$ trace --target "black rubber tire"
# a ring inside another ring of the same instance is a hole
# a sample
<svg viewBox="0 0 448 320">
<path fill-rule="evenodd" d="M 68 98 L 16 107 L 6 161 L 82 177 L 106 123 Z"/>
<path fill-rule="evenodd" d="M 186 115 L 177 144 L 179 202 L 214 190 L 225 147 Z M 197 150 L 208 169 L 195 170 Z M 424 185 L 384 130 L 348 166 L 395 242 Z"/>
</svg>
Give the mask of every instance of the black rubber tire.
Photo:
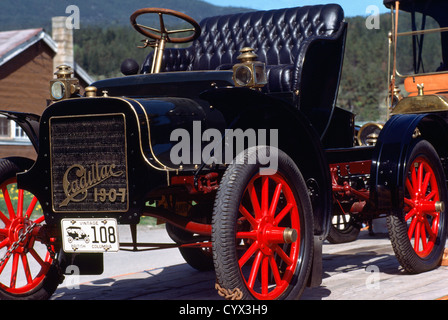
<svg viewBox="0 0 448 320">
<path fill-rule="evenodd" d="M 44 279 L 33 289 L 23 294 L 12 294 L 0 288 L 0 300 L 48 300 L 57 288 L 62 279 L 58 267 L 54 261 L 48 270 L 48 271 Z M 0 184 L 12 178 L 16 177 L 16 173 L 22 172 L 30 168 L 34 162 L 32 160 L 25 158 L 16 157 L 10 158 L 0 159 Z"/>
<path fill-rule="evenodd" d="M 207 248 L 206 249 L 196 248 L 186 248 L 182 247 L 178 249 L 185 260 L 190 266 L 199 271 L 209 271 L 214 270 L 213 258 L 212 256 L 211 249 Z"/>
<path fill-rule="evenodd" d="M 432 270 L 439 265 L 443 255 L 447 234 L 447 224 L 446 209 L 440 213 L 439 225 L 437 236 L 435 243 L 430 252 L 424 256 L 419 255 L 414 249 L 408 234 L 409 225 L 405 220 L 405 210 L 394 212 L 387 217 L 387 225 L 393 249 L 398 260 L 402 267 L 409 273 L 419 273 Z M 412 165 L 417 158 L 424 159 L 429 165 L 434 172 L 436 178 L 440 201 L 443 201 L 447 206 L 448 202 L 447 187 L 445 181 L 445 176 L 440 159 L 436 151 L 430 143 L 424 140 L 415 143 L 411 153 L 407 161 L 406 173 L 409 174 Z"/>
<path fill-rule="evenodd" d="M 211 249 L 207 248 L 198 248 L 178 247 L 179 251 L 184 259 L 190 266 L 199 271 L 209 271 L 214 269 L 213 259 Z M 194 242 L 195 238 L 193 234 L 182 229 L 172 225 L 173 224 L 166 223 L 166 229 L 168 234 L 171 238 L 174 241 L 178 244 L 181 244 L 189 242 Z"/>
<path fill-rule="evenodd" d="M 338 244 L 351 242 L 356 241 L 358 237 L 360 232 L 360 228 L 357 226 L 348 222 L 350 224 L 343 229 L 340 229 L 336 228 L 333 224 L 330 225 L 330 229 L 326 239 L 332 244 Z"/>
<path fill-rule="evenodd" d="M 268 157 L 272 151 L 269 147 L 258 147 L 248 149 L 242 164 L 234 163 L 228 167 L 220 183 L 215 202 L 212 223 L 212 233 L 213 255 L 217 280 L 218 284 L 227 290 L 241 289 L 242 298 L 247 300 L 258 299 L 249 289 L 239 266 L 239 259 L 237 251 L 237 242 L 236 238 L 240 204 L 243 200 L 242 198 L 248 185 L 253 178 L 257 176 L 261 167 L 260 163 L 266 163 L 266 159 L 259 160 L 265 152 L 257 153 L 264 148 L 269 152 Z M 286 289 L 275 299 L 282 300 L 299 299 L 305 287 L 310 273 L 313 251 L 313 220 L 311 203 L 305 182 L 298 168 L 291 158 L 278 149 L 278 168 L 277 172 L 287 183 L 295 199 L 300 218 L 300 247 L 298 259 L 294 261 L 295 269 Z"/>
</svg>

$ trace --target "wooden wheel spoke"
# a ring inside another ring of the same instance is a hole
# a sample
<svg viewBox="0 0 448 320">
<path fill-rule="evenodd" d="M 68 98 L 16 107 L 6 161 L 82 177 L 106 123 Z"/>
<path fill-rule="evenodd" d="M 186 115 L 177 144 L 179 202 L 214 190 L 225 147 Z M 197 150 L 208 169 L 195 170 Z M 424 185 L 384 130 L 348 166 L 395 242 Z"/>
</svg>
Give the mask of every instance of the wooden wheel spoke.
<svg viewBox="0 0 448 320">
<path fill-rule="evenodd" d="M 427 188 L 428 188 L 430 184 L 431 172 L 427 172 L 425 175 L 425 177 L 422 184 L 422 194 L 426 194 Z"/>
<path fill-rule="evenodd" d="M 279 256 L 287 265 L 287 266 L 291 266 L 294 262 L 277 244 L 274 248 L 275 251 Z"/>
<path fill-rule="evenodd" d="M 271 204 L 271 206 L 269 210 L 269 214 L 270 216 L 274 216 L 277 208 L 283 186 L 282 183 L 278 183 L 275 189 Z"/>
<path fill-rule="evenodd" d="M 406 221 L 415 216 L 417 212 L 418 211 L 414 208 L 412 209 L 405 215 L 405 219 Z"/>
<path fill-rule="evenodd" d="M 37 197 L 34 196 L 31 201 L 27 209 L 25 214 L 28 219 L 30 218 L 33 212 L 38 201 Z"/>
<path fill-rule="evenodd" d="M 237 233 L 236 238 L 239 239 L 249 239 L 256 240 L 257 238 L 257 233 L 254 231 L 241 231 Z"/>
<path fill-rule="evenodd" d="M 3 212 L 0 211 L 0 220 L 6 225 L 4 226 L 8 226 L 10 223 L 10 219 L 9 221 L 8 217 L 5 216 Z"/>
<path fill-rule="evenodd" d="M 413 187 L 409 178 L 407 178 L 405 184 L 408 191 L 412 198 L 413 197 L 414 197 L 415 192 Z"/>
<path fill-rule="evenodd" d="M 268 211 L 269 207 L 269 180 L 267 176 L 263 176 L 262 179 L 261 201 L 261 211 L 264 216 Z"/>
<path fill-rule="evenodd" d="M 247 261 L 253 256 L 258 249 L 258 243 L 256 242 L 255 241 L 238 261 L 240 268 L 244 266 Z"/>
<path fill-rule="evenodd" d="M 32 222 L 34 222 L 36 224 L 42 223 L 45 219 L 45 216 L 43 215 L 41 216 Z"/>
<path fill-rule="evenodd" d="M 22 263 L 25 274 L 26 279 L 28 284 L 32 282 L 32 278 L 28 261 L 26 254 L 24 254 L 20 257 L 22 257 Z"/>
<path fill-rule="evenodd" d="M 2 188 L 2 191 L 5 203 L 7 207 L 9 216 L 9 220 L 11 220 L 15 218 L 15 213 L 10 197 L 9 193 L 6 186 Z"/>
<path fill-rule="evenodd" d="M 267 256 L 263 256 L 261 267 L 261 282 L 262 294 L 268 294 L 269 290 L 269 257 Z"/>
<path fill-rule="evenodd" d="M 438 191 L 434 190 L 432 191 L 427 195 L 426 196 L 424 199 L 425 201 L 429 201 L 432 200 L 437 193 L 437 192 Z"/>
<path fill-rule="evenodd" d="M 0 242 L 0 249 L 5 247 L 6 246 L 10 243 L 10 239 L 9 238 L 5 238 L 4 240 Z"/>
<path fill-rule="evenodd" d="M 18 272 L 19 258 L 19 254 L 15 254 L 17 253 L 13 254 L 13 261 L 11 273 L 10 286 L 10 287 L 15 289 Z"/>
<path fill-rule="evenodd" d="M 41 267 L 47 267 L 48 263 L 44 261 L 36 251 L 33 248 L 28 251 L 35 260 Z"/>
<path fill-rule="evenodd" d="M 416 191 L 415 189 L 416 187 L 418 191 L 418 187 L 417 176 L 415 168 L 412 168 L 411 173 L 411 179 L 412 185 L 414 189 L 414 193 Z"/>
<path fill-rule="evenodd" d="M 419 252 L 420 239 L 421 235 L 421 223 L 417 221 L 415 226 L 414 241 L 414 250 L 415 252 Z"/>
<path fill-rule="evenodd" d="M 250 275 L 248 281 L 248 286 L 253 289 L 254 287 L 255 282 L 258 275 L 259 269 L 263 258 L 263 254 L 260 250 L 257 254 L 255 259 L 252 265 L 251 272 L 250 270 Z"/>
<path fill-rule="evenodd" d="M 274 225 L 279 225 L 279 224 L 285 217 L 290 212 L 294 205 L 292 203 L 288 203 L 275 218 L 274 221 Z"/>
<path fill-rule="evenodd" d="M 17 209 L 17 217 L 23 217 L 23 207 L 24 193 L 23 189 L 19 189 L 18 192 Z"/>
<path fill-rule="evenodd" d="M 261 217 L 261 210 L 256 190 L 253 184 L 254 183 L 251 183 L 248 188 L 248 191 L 251 203 L 255 214 L 255 218 L 258 219 Z"/>
<path fill-rule="evenodd" d="M 247 219 L 247 221 L 251 224 L 252 228 L 256 228 L 257 224 L 256 220 L 254 218 L 250 212 L 241 204 L 240 205 L 239 210 L 243 217 Z"/>
<path fill-rule="evenodd" d="M 423 174 L 423 164 L 421 163 L 419 163 L 417 171 L 417 179 L 418 185 L 417 183 L 417 188 L 420 192 L 422 190 Z"/>
<path fill-rule="evenodd" d="M 276 285 L 280 285 L 282 281 L 281 276 L 279 270 L 279 268 L 276 262 L 274 257 L 272 256 L 270 256 L 269 260 L 271 268 L 272 273 L 275 281 Z"/>
<path fill-rule="evenodd" d="M 417 219 L 413 218 L 415 219 L 412 219 L 411 223 L 410 223 L 408 231 L 408 235 L 409 239 L 413 239 L 412 238 L 414 234 L 414 231 L 416 227 L 417 221 Z"/>
</svg>

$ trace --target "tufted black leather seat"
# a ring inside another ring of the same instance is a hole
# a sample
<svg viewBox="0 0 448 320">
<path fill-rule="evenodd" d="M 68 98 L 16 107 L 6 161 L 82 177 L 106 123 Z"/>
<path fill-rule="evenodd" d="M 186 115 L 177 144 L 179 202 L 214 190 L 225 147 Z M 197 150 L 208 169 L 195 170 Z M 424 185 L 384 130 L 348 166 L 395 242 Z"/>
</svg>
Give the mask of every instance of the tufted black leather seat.
<svg viewBox="0 0 448 320">
<path fill-rule="evenodd" d="M 335 108 L 341 73 L 345 44 L 346 28 L 343 9 L 337 4 L 309 6 L 266 11 L 259 11 L 221 16 L 207 18 L 200 22 L 202 31 L 200 37 L 194 41 L 190 47 L 179 49 L 173 48 L 165 50 L 163 60 L 162 71 L 229 70 L 235 64 L 242 48 L 247 46 L 254 48 L 259 60 L 265 62 L 268 74 L 268 83 L 262 90 L 267 93 L 278 93 L 293 92 L 294 103 L 309 119 L 318 133 L 324 138 L 335 116 Z M 153 54 L 150 53 L 142 66 L 142 73 L 148 73 L 151 68 Z"/>
<path fill-rule="evenodd" d="M 266 91 L 271 92 L 293 91 L 299 89 L 300 73 L 303 62 L 300 58 L 301 52 L 305 49 L 310 39 L 317 38 L 335 38 L 344 27 L 344 14 L 342 8 L 335 4 L 308 6 L 267 11 L 259 11 L 206 18 L 200 23 L 202 31 L 201 35 L 189 48 L 181 49 L 166 49 L 163 61 L 162 71 L 174 71 L 215 70 L 230 69 L 235 62 L 242 48 L 248 46 L 254 48 L 260 61 L 266 62 L 269 82 Z M 149 72 L 152 61 L 152 54 L 150 54 L 144 63 L 142 69 L 143 74 Z"/>
</svg>

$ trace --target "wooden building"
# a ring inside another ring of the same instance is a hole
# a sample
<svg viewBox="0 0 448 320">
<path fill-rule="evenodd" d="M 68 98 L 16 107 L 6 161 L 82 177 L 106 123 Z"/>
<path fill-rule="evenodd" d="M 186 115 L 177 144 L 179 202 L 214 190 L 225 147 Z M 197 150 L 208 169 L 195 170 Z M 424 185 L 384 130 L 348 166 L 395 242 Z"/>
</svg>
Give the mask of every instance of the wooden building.
<svg viewBox="0 0 448 320">
<path fill-rule="evenodd" d="M 58 55 L 58 51 L 63 53 L 65 57 L 71 55 L 72 66 L 75 71 L 75 75 L 80 81 L 81 88 L 88 86 L 92 81 L 88 74 L 73 61 L 73 49 L 67 53 L 64 48 L 65 42 L 58 35 L 58 41 L 53 40 L 43 29 L 31 29 L 0 32 L 0 110 L 5 110 L 34 113 L 40 115 L 48 105 L 49 93 L 49 81 L 54 77 L 55 65 L 65 58 Z M 0 117 L 0 158 L 11 156 L 24 156 L 35 160 L 37 155 L 29 140 L 20 128 L 4 117 Z M 67 43 L 69 47 L 73 48 L 71 30 L 65 30 L 69 36 Z M 55 27 L 55 17 L 53 23 L 53 34 L 60 32 Z"/>
</svg>

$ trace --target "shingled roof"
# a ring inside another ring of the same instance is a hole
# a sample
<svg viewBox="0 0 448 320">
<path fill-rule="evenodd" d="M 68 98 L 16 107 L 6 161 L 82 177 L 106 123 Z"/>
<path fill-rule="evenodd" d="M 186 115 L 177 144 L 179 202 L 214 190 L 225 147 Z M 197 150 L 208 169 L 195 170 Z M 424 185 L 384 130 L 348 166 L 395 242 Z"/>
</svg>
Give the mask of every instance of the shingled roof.
<svg viewBox="0 0 448 320">
<path fill-rule="evenodd" d="M 4 64 L 27 49 L 28 48 L 38 42 L 42 40 L 55 52 L 57 51 L 57 47 L 56 43 L 52 40 L 50 36 L 44 32 L 42 28 L 36 29 L 30 29 L 20 30 L 6 31 L 0 32 L 0 66 Z"/>
<path fill-rule="evenodd" d="M 21 53 L 38 42 L 41 41 L 48 45 L 51 50 L 57 53 L 58 48 L 56 42 L 41 28 L 34 29 L 30 29 L 7 31 L 0 32 L 0 67 Z M 92 78 L 87 73 L 85 70 L 75 63 L 73 67 L 77 76 L 82 78 L 85 82 L 89 84 L 93 82 Z"/>
</svg>

